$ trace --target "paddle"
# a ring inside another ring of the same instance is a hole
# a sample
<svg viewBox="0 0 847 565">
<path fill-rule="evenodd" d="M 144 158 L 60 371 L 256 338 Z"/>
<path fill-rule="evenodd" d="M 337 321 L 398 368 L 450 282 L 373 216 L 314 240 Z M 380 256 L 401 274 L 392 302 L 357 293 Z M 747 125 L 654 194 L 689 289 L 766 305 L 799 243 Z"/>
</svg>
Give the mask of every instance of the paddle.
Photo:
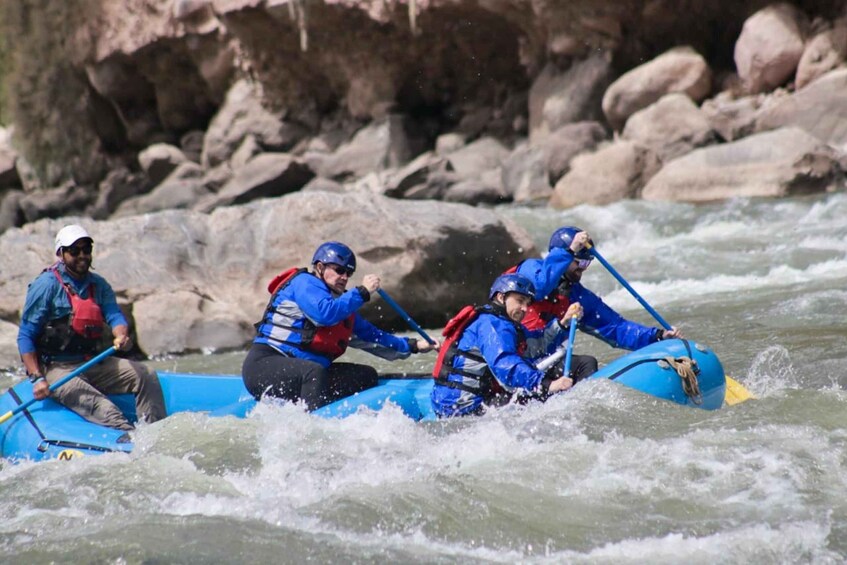
<svg viewBox="0 0 847 565">
<path fill-rule="evenodd" d="M 570 321 L 569 334 L 563 374 L 567 378 L 570 374 L 571 365 L 572 361 L 573 345 L 575 338 L 577 326 L 577 316 L 573 316 Z"/>
<path fill-rule="evenodd" d="M 406 322 L 409 326 L 423 337 L 426 341 L 432 345 L 437 344 L 396 302 L 382 289 L 380 287 L 377 292 Z"/>
<path fill-rule="evenodd" d="M 569 347 L 569 343 L 565 342 L 554 351 L 554 352 L 538 361 L 535 365 L 538 370 L 545 371 L 551 367 L 565 356 Z"/>
<path fill-rule="evenodd" d="M 538 370 L 545 371 L 551 367 L 565 356 L 566 358 L 565 364 L 566 368 L 564 375 L 568 374 L 570 366 L 570 358 L 572 354 L 572 345 L 575 337 L 576 327 L 576 317 L 573 317 L 570 326 L 568 340 L 561 345 L 552 353 L 536 362 L 535 365 Z"/>
<path fill-rule="evenodd" d="M 665 330 L 672 330 L 671 325 L 660 316 L 658 312 L 649 305 L 599 252 L 590 243 L 587 246 L 591 254 L 598 259 L 620 284 L 626 288 L 630 293 L 654 318 Z M 740 383 L 725 375 L 726 385 L 725 402 L 729 405 L 733 405 L 755 397 Z"/>
<path fill-rule="evenodd" d="M 116 352 L 116 348 L 112 346 L 93 358 L 83 364 L 64 377 L 59 380 L 49 387 L 49 391 L 53 391 L 60 387 L 64 384 L 102 361 Z M 33 398 L 9 412 L 0 417 L 0 425 L 38 401 L 37 399 Z"/>
</svg>

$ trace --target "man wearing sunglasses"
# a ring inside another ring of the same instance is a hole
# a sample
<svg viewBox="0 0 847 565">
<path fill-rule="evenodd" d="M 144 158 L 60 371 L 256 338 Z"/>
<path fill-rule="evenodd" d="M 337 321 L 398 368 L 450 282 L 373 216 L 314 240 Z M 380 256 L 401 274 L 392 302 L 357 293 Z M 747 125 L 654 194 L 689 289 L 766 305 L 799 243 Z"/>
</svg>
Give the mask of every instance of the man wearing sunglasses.
<svg viewBox="0 0 847 565">
<path fill-rule="evenodd" d="M 106 426 L 128 431 L 134 428 L 119 408 L 108 399 L 106 395 L 131 393 L 136 395 L 136 412 L 140 420 L 154 422 L 166 416 L 162 391 L 156 373 L 140 363 L 115 357 L 109 357 L 50 393 L 49 386 L 71 372 L 80 364 L 98 353 L 105 323 L 111 327 L 113 344 L 117 350 L 127 351 L 132 348 L 127 322 L 118 305 L 113 289 L 103 277 L 92 272 L 93 239 L 81 225 L 67 225 L 58 232 L 55 239 L 55 251 L 58 261 L 43 271 L 28 287 L 17 341 L 20 354 L 33 388 L 33 397 L 44 400 L 48 395 L 88 420 Z"/>
<path fill-rule="evenodd" d="M 633 351 L 660 340 L 682 337 L 678 329 L 667 330 L 646 326 L 627 320 L 607 305 L 596 295 L 581 284 L 581 277 L 594 258 L 588 250 L 593 243 L 588 233 L 573 225 L 557 229 L 551 236 L 548 255 L 543 259 L 528 259 L 511 270 L 532 279 L 536 290 L 535 299 L 523 321 L 530 341 L 534 338 L 548 354 L 567 337 L 568 321 L 562 317 L 569 304 L 580 303 L 584 313 L 577 327 L 615 347 Z M 574 356 L 575 382 L 597 370 L 597 360 L 588 356 Z"/>
<path fill-rule="evenodd" d="M 266 395 L 293 401 L 302 400 L 310 411 L 333 401 L 375 386 L 379 379 L 374 367 L 359 364 L 334 362 L 351 346 L 389 360 L 408 358 L 409 354 L 430 351 L 434 346 L 422 339 L 398 337 L 379 329 L 356 313 L 380 286 L 380 278 L 374 274 L 365 275 L 360 286 L 348 290 L 347 286 L 356 269 L 356 259 L 352 250 L 342 242 L 330 241 L 319 246 L 312 257 L 312 271 L 302 268 L 291 268 L 281 273 L 271 281 L 268 287 L 271 297 L 261 321 L 256 324 L 257 334 L 243 364 L 242 375 L 246 387 L 257 400 Z"/>
</svg>

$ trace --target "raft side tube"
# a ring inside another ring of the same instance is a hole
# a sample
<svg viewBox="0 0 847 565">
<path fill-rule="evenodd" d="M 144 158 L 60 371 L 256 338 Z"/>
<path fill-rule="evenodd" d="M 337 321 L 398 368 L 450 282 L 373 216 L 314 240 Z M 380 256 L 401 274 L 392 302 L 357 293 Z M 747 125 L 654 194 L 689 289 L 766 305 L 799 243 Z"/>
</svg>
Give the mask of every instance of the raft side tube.
<svg viewBox="0 0 847 565">
<path fill-rule="evenodd" d="M 723 405 L 726 388 L 726 382 L 724 370 L 716 354 L 709 348 L 690 340 L 674 339 L 657 342 L 626 355 L 610 363 L 588 378 L 606 378 L 648 394 L 684 405 L 710 410 L 720 409 Z M 687 357 L 695 361 L 698 370 L 697 381 L 702 396 L 699 404 L 684 392 L 681 378 L 677 372 L 665 359 L 667 357 L 679 358 Z"/>
</svg>

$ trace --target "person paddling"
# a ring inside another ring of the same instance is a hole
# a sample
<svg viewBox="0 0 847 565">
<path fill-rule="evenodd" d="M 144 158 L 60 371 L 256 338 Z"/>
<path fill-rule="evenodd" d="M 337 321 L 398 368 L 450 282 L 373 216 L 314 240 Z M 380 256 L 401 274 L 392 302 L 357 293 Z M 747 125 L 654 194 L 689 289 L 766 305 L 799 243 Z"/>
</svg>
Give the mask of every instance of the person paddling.
<svg viewBox="0 0 847 565">
<path fill-rule="evenodd" d="M 117 406 L 108 399 L 106 395 L 131 393 L 136 395 L 136 411 L 140 420 L 154 422 L 166 417 L 165 403 L 157 374 L 141 363 L 111 356 L 51 392 L 48 387 L 63 378 L 97 353 L 105 324 L 110 325 L 115 349 L 126 352 L 132 348 L 127 322 L 117 303 L 113 289 L 104 278 L 92 272 L 93 239 L 81 225 L 67 225 L 58 232 L 55 239 L 55 251 L 58 261 L 46 269 L 29 285 L 22 314 L 17 343 L 20 354 L 33 388 L 33 397 L 40 400 L 50 396 L 89 421 L 123 430 L 132 430 L 134 426 Z"/>
<path fill-rule="evenodd" d="M 589 250 L 593 243 L 587 232 L 575 226 L 566 226 L 558 229 L 551 236 L 547 255 L 544 259 L 536 258 L 526 260 L 507 271 L 524 275 L 534 283 L 535 297 L 523 322 L 529 337 L 543 342 L 542 349 L 555 348 L 555 339 L 549 336 L 560 335 L 559 319 L 570 303 L 580 303 L 585 314 L 578 324 L 579 329 L 604 341 L 614 347 L 630 350 L 636 350 L 660 340 L 684 337 L 677 327 L 667 329 L 645 326 L 624 318 L 581 284 L 582 276 L 592 263 L 594 257 Z M 596 359 L 594 369 L 589 374 L 596 371 Z"/>
<path fill-rule="evenodd" d="M 375 386 L 379 380 L 376 370 L 368 365 L 335 362 L 350 346 L 389 360 L 404 359 L 415 353 L 423 353 L 439 347 L 438 343 L 431 344 L 423 339 L 399 337 L 381 330 L 356 313 L 381 286 L 380 276 L 373 274 L 364 275 L 360 286 L 348 290 L 347 286 L 356 269 L 356 256 L 348 246 L 335 240 L 320 244 L 312 258 L 312 272 L 305 268 L 291 268 L 281 273 L 271 281 L 268 287 L 271 297 L 261 321 L 256 324 L 257 334 L 242 366 L 242 375 L 246 388 L 257 399 L 268 396 L 294 401 L 302 400 L 310 411 L 339 399 Z"/>
<path fill-rule="evenodd" d="M 431 395 L 432 408 L 440 418 L 484 413 L 489 407 L 507 404 L 515 393 L 523 393 L 543 400 L 552 394 L 569 389 L 573 383 L 572 379 L 556 373 L 555 369 L 547 373 L 536 368 L 526 355 L 530 355 L 521 323 L 535 294 L 534 286 L 528 278 L 518 274 L 504 274 L 495 280 L 489 292 L 489 303 L 480 307 L 466 306 L 444 328 L 445 339 L 433 371 L 435 381 Z M 568 318 L 582 316 L 580 304 L 571 304 L 566 314 Z"/>
</svg>

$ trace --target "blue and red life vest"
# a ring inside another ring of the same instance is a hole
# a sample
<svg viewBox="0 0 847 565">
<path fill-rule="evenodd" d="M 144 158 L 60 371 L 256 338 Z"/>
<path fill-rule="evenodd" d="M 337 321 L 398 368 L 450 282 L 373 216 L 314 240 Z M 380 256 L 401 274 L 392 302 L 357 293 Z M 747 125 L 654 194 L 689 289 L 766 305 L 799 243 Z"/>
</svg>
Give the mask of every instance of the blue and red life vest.
<svg viewBox="0 0 847 565">
<path fill-rule="evenodd" d="M 496 379 L 482 356 L 469 351 L 459 350 L 458 343 L 465 329 L 482 313 L 496 314 L 490 305 L 480 306 L 469 305 L 464 307 L 446 324 L 442 334 L 444 338 L 432 374 L 438 384 L 482 396 L 486 400 L 505 391 Z M 485 365 L 484 372 L 470 372 L 454 367 L 454 361 L 456 357 L 464 357 Z M 478 387 L 467 386 L 462 382 L 452 381 L 448 378 L 450 374 L 456 374 L 478 381 Z M 526 341 L 522 330 L 518 329 L 518 353 L 522 355 L 526 350 Z"/>
<path fill-rule="evenodd" d="M 309 271 L 305 268 L 293 267 L 282 272 L 272 279 L 267 287 L 271 296 L 265 318 L 257 324 L 257 329 L 265 322 L 299 334 L 301 338 L 300 342 L 284 341 L 289 345 L 325 356 L 333 360 L 341 356 L 346 350 L 353 333 L 355 314 L 351 315 L 343 320 L 331 326 L 317 326 L 306 317 L 301 328 L 296 328 L 292 326 L 275 324 L 272 317 L 276 296 L 298 275 Z"/>
</svg>

